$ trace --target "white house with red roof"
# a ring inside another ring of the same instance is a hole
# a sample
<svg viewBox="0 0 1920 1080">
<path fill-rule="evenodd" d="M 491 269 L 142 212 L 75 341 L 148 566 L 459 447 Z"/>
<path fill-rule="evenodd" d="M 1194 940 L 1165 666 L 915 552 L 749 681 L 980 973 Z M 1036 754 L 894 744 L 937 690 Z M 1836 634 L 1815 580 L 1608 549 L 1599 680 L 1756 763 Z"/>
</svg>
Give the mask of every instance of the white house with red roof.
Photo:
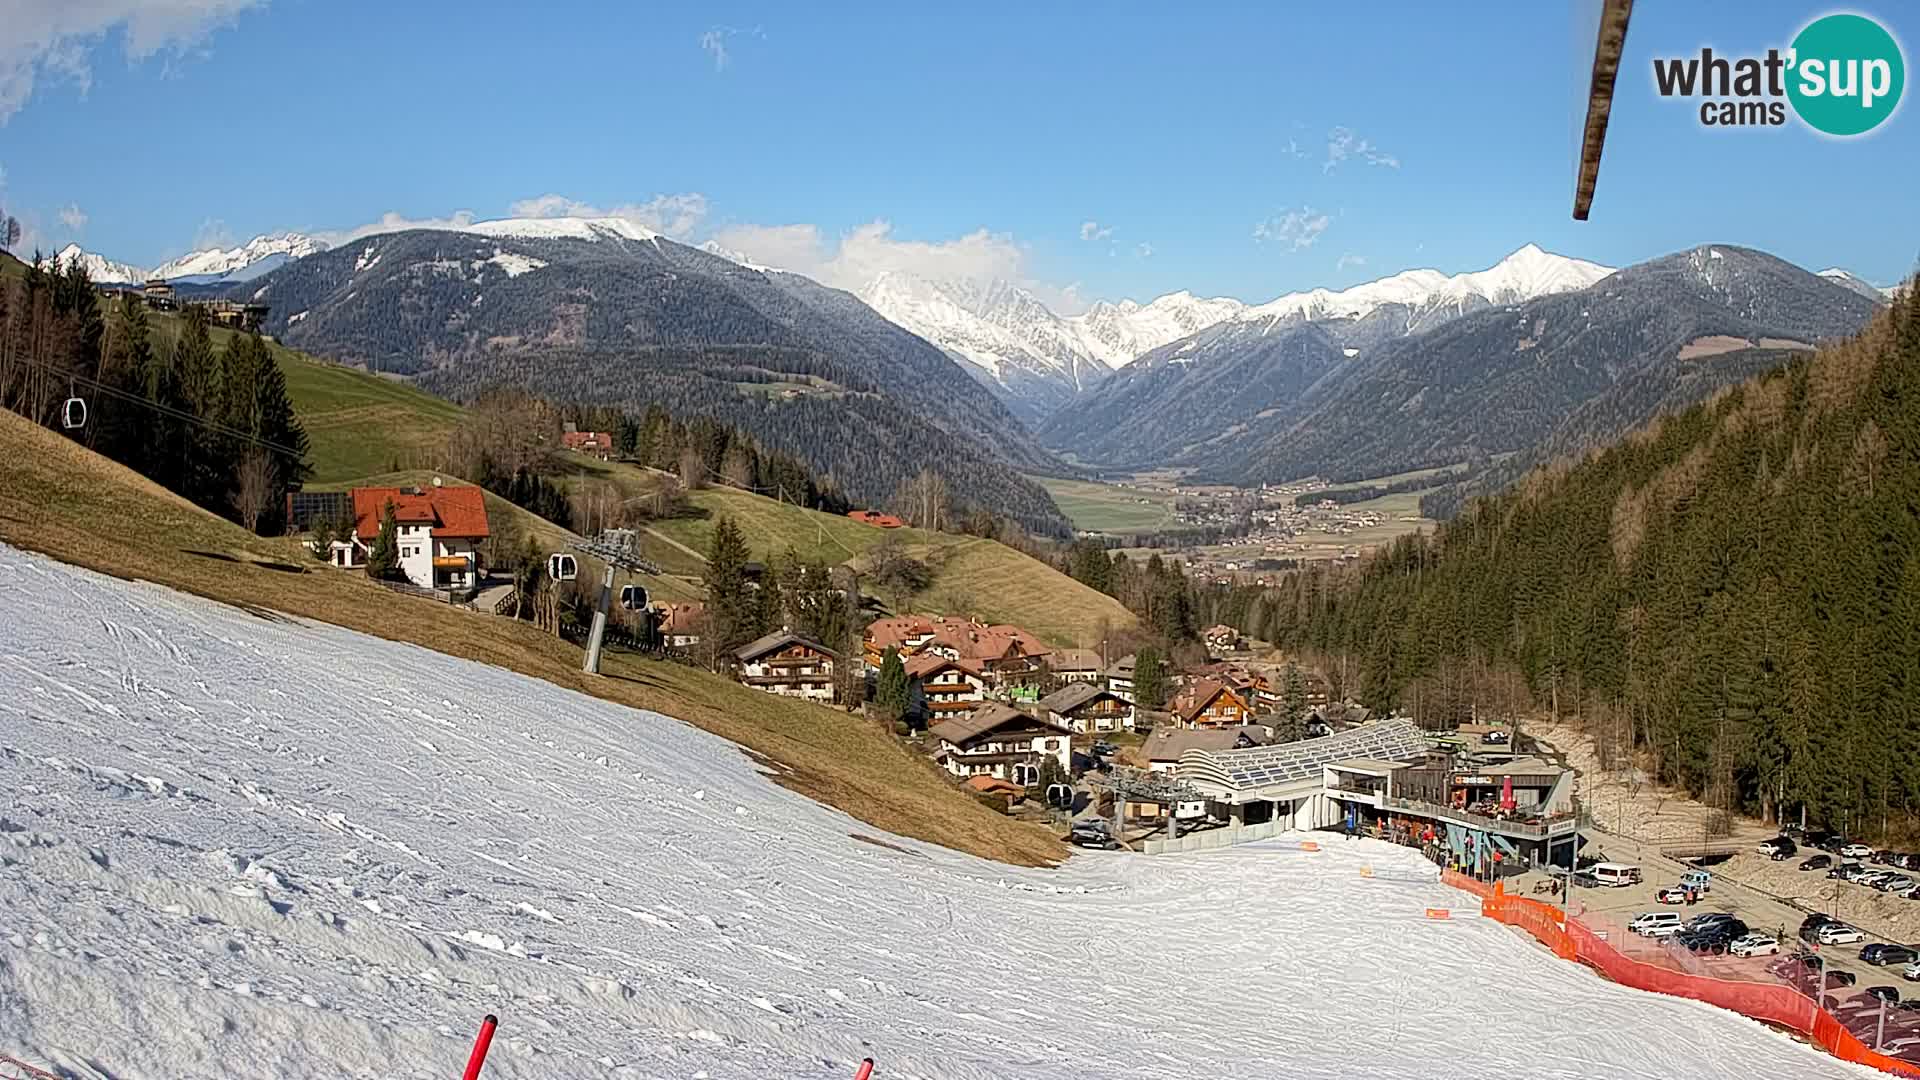
<svg viewBox="0 0 1920 1080">
<path fill-rule="evenodd" d="M 409 582 L 419 587 L 465 591 L 477 585 L 478 546 L 490 535 L 483 491 L 473 486 L 448 487 L 437 484 L 429 489 L 381 487 L 355 488 L 350 493 L 355 523 L 352 538 L 332 541 L 328 560 L 338 567 L 364 567 L 378 535 L 387 504 L 394 507 L 399 569 Z"/>
</svg>

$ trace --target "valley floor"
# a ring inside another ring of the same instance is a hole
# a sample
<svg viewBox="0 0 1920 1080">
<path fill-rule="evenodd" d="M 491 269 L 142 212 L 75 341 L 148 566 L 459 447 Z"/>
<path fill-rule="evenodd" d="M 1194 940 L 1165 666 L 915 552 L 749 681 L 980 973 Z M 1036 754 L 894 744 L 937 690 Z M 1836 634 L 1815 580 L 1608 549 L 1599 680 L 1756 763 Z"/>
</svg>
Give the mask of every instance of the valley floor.
<svg viewBox="0 0 1920 1080">
<path fill-rule="evenodd" d="M 80 1077 L 448 1077 L 458 1069 L 482 1013 L 502 1017 L 486 1077 L 849 1077 L 861 1056 L 879 1059 L 879 1077 L 1628 1077 L 1866 1076 L 1729 1012 L 1616 987 L 1477 917 L 1428 922 L 1425 906 L 1469 907 L 1411 852 L 1366 841 L 1333 841 L 1317 854 L 1282 842 L 1180 858 L 1089 853 L 1056 870 L 1021 870 L 887 835 L 770 782 L 740 747 L 656 713 L 632 710 L 502 670 L 263 611 L 245 611 L 0 547 L 0 1035 L 0 1051 Z"/>
</svg>

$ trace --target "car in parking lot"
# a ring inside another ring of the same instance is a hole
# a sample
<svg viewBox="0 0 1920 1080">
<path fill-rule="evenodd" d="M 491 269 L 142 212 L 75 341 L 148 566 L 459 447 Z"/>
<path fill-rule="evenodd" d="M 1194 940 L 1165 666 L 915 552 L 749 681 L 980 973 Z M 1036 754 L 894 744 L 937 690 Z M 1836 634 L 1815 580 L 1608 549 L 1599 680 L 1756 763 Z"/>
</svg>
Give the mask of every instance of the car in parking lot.
<svg viewBox="0 0 1920 1080">
<path fill-rule="evenodd" d="M 1673 939 L 1691 952 L 1718 954 L 1726 952 L 1730 943 L 1748 935 L 1751 929 L 1742 921 L 1729 915 L 1724 920 L 1711 922 L 1675 935 Z"/>
<path fill-rule="evenodd" d="M 1866 858 L 1871 856 L 1875 850 L 1868 845 L 1857 842 L 1852 842 L 1841 847 L 1838 853 L 1845 857 L 1852 858 Z"/>
<path fill-rule="evenodd" d="M 1825 945 L 1837 945 L 1858 943 L 1864 940 L 1864 934 L 1859 930 L 1845 923 L 1835 922 L 1821 926 L 1816 932 L 1816 938 L 1819 943 Z"/>
<path fill-rule="evenodd" d="M 1808 916 L 1799 927 L 1798 935 L 1801 940 L 1809 944 L 1816 944 L 1818 932 L 1827 925 L 1837 922 L 1832 917 L 1817 913 Z"/>
<path fill-rule="evenodd" d="M 1896 873 L 1877 883 L 1876 887 L 1884 892 L 1893 893 L 1899 893 L 1911 888 L 1920 883 L 1910 876 Z"/>
<path fill-rule="evenodd" d="M 1835 968 L 1827 971 L 1825 977 L 1826 985 L 1830 986 L 1849 987 L 1857 984 L 1857 976 L 1850 971 Z"/>
<path fill-rule="evenodd" d="M 1909 963 L 1903 970 L 1901 975 L 1909 981 L 1920 981 L 1920 962 Z"/>
<path fill-rule="evenodd" d="M 1800 863 L 1798 869 L 1802 871 L 1808 871 L 1826 869 L 1830 867 L 1833 861 L 1831 856 L 1826 854 L 1818 854 L 1810 857 Z"/>
<path fill-rule="evenodd" d="M 1688 890 L 1678 885 L 1662 887 L 1655 893 L 1655 902 L 1662 904 L 1680 905 L 1685 904 L 1688 898 Z"/>
<path fill-rule="evenodd" d="M 1865 872 L 1863 864 L 1856 862 L 1842 862 L 1829 868 L 1827 876 L 1831 879 L 1852 880 L 1858 874 Z"/>
<path fill-rule="evenodd" d="M 1630 921 L 1628 927 L 1632 932 L 1650 937 L 1666 937 L 1678 932 L 1683 927 L 1680 913 L 1668 911 L 1643 912 Z"/>
<path fill-rule="evenodd" d="M 1920 958 L 1916 956 L 1915 951 L 1902 945 L 1882 943 L 1871 943 L 1863 946 L 1859 952 L 1858 957 L 1863 962 L 1877 966 L 1904 965 Z"/>
<path fill-rule="evenodd" d="M 1105 740 L 1101 740 L 1094 743 L 1091 748 L 1091 753 L 1097 757 L 1106 757 L 1117 753 L 1118 747 L 1114 744 Z"/>
<path fill-rule="evenodd" d="M 1785 836 L 1777 836 L 1757 844 L 1756 850 L 1758 854 L 1772 856 L 1784 850 L 1790 854 L 1794 851 L 1796 846 L 1792 840 Z"/>
<path fill-rule="evenodd" d="M 1750 933 L 1732 941 L 1727 948 L 1729 954 L 1738 957 L 1746 957 L 1762 955 L 1777 955 L 1781 949 L 1778 939 L 1771 934 Z"/>
<path fill-rule="evenodd" d="M 1901 999 L 1898 989 L 1892 986 L 1882 985 L 1867 988 L 1864 993 L 1890 1003 L 1898 1003 Z"/>
</svg>

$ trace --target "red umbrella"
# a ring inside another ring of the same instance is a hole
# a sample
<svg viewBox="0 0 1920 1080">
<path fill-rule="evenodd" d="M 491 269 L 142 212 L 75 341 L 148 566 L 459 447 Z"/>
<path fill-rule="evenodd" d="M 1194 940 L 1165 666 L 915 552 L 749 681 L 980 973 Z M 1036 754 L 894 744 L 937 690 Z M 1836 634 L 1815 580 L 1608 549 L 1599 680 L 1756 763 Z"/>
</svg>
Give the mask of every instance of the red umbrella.
<svg viewBox="0 0 1920 1080">
<path fill-rule="evenodd" d="M 1505 809 L 1511 810 L 1515 808 L 1515 803 L 1513 792 L 1512 777 L 1509 775 L 1503 778 L 1503 787 L 1501 801 L 1501 806 Z"/>
</svg>

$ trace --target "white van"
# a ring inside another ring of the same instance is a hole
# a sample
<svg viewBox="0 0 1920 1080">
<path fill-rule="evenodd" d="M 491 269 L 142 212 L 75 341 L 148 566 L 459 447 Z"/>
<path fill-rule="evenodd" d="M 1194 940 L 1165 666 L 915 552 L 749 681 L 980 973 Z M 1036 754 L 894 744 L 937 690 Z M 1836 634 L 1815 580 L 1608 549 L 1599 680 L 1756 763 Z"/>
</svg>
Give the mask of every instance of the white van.
<svg viewBox="0 0 1920 1080">
<path fill-rule="evenodd" d="M 1644 913 L 1637 916 L 1629 923 L 1629 929 L 1635 933 L 1650 937 L 1665 937 L 1673 935 L 1681 929 L 1683 921 L 1680 913 L 1673 911 L 1658 911 Z"/>
<path fill-rule="evenodd" d="M 1600 863 L 1591 868 L 1590 873 L 1600 885 L 1612 887 L 1623 887 L 1635 884 L 1643 880 L 1639 866 L 1616 863 Z"/>
</svg>

